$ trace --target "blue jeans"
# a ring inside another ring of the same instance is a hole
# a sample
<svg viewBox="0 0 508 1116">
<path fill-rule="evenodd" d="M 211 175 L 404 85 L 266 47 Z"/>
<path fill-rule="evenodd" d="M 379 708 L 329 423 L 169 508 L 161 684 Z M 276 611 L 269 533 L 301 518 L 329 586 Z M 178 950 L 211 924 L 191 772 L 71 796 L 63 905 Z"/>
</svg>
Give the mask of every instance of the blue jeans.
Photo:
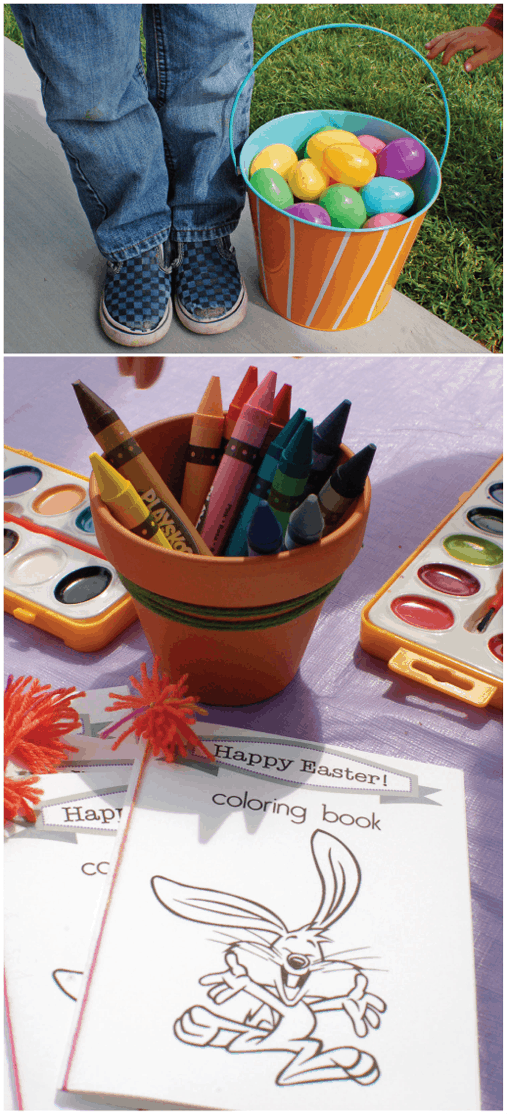
<svg viewBox="0 0 508 1116">
<path fill-rule="evenodd" d="M 229 149 L 228 128 L 233 98 L 252 64 L 252 4 L 14 4 L 13 13 L 23 35 L 27 56 L 40 78 L 48 125 L 58 136 L 69 163 L 71 174 L 101 254 L 118 262 L 139 255 L 168 239 L 193 243 L 225 236 L 236 228 L 245 199 L 242 177 L 236 175 Z M 235 145 L 237 152 L 248 135 L 252 79 L 243 93 L 235 117 Z M 140 47 L 140 18 L 144 19 L 147 71 L 145 76 Z"/>
</svg>

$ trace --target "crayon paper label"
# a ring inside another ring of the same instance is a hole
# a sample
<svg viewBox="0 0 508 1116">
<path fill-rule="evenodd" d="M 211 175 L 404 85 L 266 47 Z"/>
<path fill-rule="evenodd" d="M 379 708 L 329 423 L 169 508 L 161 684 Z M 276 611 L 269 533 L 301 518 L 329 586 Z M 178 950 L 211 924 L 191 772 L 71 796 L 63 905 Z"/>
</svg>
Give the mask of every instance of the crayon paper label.
<svg viewBox="0 0 508 1116">
<path fill-rule="evenodd" d="M 152 488 L 140 494 L 145 504 L 149 508 L 157 527 L 161 529 L 173 549 L 187 553 L 198 553 L 198 548 L 182 523 L 171 511 Z"/>
</svg>

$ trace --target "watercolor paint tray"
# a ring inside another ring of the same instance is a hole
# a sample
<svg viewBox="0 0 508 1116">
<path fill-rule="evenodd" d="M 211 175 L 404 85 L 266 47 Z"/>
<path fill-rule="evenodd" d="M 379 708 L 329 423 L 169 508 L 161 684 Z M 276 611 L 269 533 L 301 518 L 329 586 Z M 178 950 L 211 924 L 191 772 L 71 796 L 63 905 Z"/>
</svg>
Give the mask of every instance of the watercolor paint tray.
<svg viewBox="0 0 508 1116">
<path fill-rule="evenodd" d="M 88 479 L 82 475 L 47 462 L 25 451 L 5 447 L 4 460 L 4 609 L 18 619 L 58 636 L 69 646 L 79 651 L 96 651 L 107 644 L 137 618 L 133 602 L 120 581 L 114 567 L 106 561 L 97 545 L 89 504 Z"/>
<path fill-rule="evenodd" d="M 462 496 L 458 504 L 368 603 L 362 611 L 360 642 L 364 649 L 386 661 L 393 672 L 474 705 L 502 708 L 502 679 L 503 635 L 502 608 L 494 615 L 484 632 L 478 632 L 477 626 L 502 584 L 503 541 L 503 498 L 502 461 L 501 457 L 481 478 L 476 486 Z"/>
</svg>

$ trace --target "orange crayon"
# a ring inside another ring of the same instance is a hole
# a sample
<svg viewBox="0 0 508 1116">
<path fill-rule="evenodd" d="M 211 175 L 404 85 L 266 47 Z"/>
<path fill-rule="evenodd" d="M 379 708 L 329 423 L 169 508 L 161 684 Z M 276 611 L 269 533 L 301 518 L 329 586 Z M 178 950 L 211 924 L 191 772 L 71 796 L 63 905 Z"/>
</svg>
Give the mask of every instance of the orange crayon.
<svg viewBox="0 0 508 1116">
<path fill-rule="evenodd" d="M 194 415 L 187 454 L 181 499 L 181 506 L 193 524 L 195 524 L 213 480 L 221 458 L 221 442 L 224 425 L 224 417 L 219 376 L 212 376 Z"/>
</svg>

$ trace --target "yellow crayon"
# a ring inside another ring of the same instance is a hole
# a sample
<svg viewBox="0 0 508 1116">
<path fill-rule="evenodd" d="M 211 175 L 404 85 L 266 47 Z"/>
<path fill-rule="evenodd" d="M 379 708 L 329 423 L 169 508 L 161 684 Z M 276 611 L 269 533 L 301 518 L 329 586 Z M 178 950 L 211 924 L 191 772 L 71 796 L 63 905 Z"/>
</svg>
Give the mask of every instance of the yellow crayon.
<svg viewBox="0 0 508 1116">
<path fill-rule="evenodd" d="M 99 490 L 101 498 L 118 521 L 135 535 L 151 541 L 164 548 L 173 549 L 169 541 L 157 524 L 141 498 L 131 483 L 98 454 L 94 452 L 90 455 L 90 459 Z"/>
</svg>

